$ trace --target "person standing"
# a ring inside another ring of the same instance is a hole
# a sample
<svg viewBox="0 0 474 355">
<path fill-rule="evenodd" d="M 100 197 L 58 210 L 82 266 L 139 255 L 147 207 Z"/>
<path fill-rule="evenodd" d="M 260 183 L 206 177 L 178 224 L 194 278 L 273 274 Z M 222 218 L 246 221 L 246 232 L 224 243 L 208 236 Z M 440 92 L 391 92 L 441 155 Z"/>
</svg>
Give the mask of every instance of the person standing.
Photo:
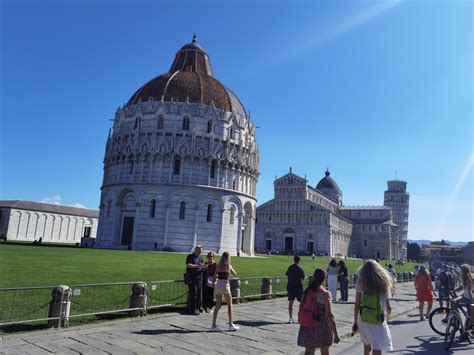
<svg viewBox="0 0 474 355">
<path fill-rule="evenodd" d="M 318 347 L 322 355 L 328 355 L 330 346 L 334 343 L 339 343 L 339 339 L 333 312 L 332 309 L 332 300 L 331 293 L 324 289 L 323 284 L 326 277 L 324 270 L 319 268 L 314 271 L 312 283 L 305 289 L 302 301 L 300 304 L 300 310 L 299 314 L 301 314 L 302 308 L 309 304 L 314 312 L 311 317 L 315 323 L 312 327 L 300 325 L 297 341 L 297 345 L 305 348 L 305 355 L 313 355 Z"/>
<path fill-rule="evenodd" d="M 327 275 L 328 283 L 328 288 L 331 293 L 333 303 L 337 298 L 337 283 L 338 279 L 339 267 L 335 259 L 332 259 L 329 264 L 327 271 L 328 277 Z"/>
<path fill-rule="evenodd" d="M 221 307 L 222 303 L 222 297 L 224 297 L 227 304 L 228 309 L 229 331 L 235 331 L 241 328 L 233 323 L 232 300 L 230 286 L 228 278 L 230 274 L 237 276 L 237 274 L 231 264 L 231 258 L 228 252 L 224 252 L 221 257 L 220 261 L 217 265 L 215 273 L 216 283 L 215 287 L 216 301 L 216 305 L 214 310 L 213 317 L 212 325 L 210 331 L 213 332 L 218 332 L 222 331 L 216 324 L 218 313 Z"/>
<path fill-rule="evenodd" d="M 415 278 L 414 284 L 415 284 L 417 301 L 419 301 L 419 307 L 420 321 L 424 320 L 425 318 L 423 310 L 424 310 L 424 303 L 427 302 L 427 309 L 426 318 L 428 318 L 432 308 L 434 292 L 431 279 L 426 269 L 425 265 L 421 265 L 418 270 L 418 274 Z"/>
<path fill-rule="evenodd" d="M 340 287 L 341 297 L 340 301 L 347 302 L 348 300 L 348 293 L 349 283 L 348 270 L 343 260 L 339 260 L 339 272 L 338 276 Z"/>
<path fill-rule="evenodd" d="M 471 270 L 470 266 L 467 264 L 463 264 L 461 267 L 461 272 L 460 274 L 462 287 L 463 289 L 463 295 L 465 304 L 471 304 L 473 299 L 472 294 L 472 289 L 474 285 L 474 282 L 472 277 Z"/>
<path fill-rule="evenodd" d="M 201 307 L 201 297 L 202 279 L 203 275 L 202 270 L 203 261 L 201 255 L 202 249 L 202 245 L 197 245 L 193 253 L 189 254 L 186 259 L 186 272 L 188 275 L 188 311 L 194 315 L 198 315 L 204 311 Z"/>
<path fill-rule="evenodd" d="M 215 272 L 217 265 L 215 261 L 215 255 L 212 251 L 207 254 L 207 261 L 203 267 L 203 274 L 202 297 L 202 305 L 206 313 L 209 313 L 213 311 L 214 303 L 214 298 L 215 276 Z"/>
<path fill-rule="evenodd" d="M 287 270 L 286 275 L 288 279 L 287 285 L 288 297 L 288 305 L 289 319 L 288 324 L 292 324 L 295 323 L 293 319 L 293 305 L 295 298 L 300 302 L 303 294 L 303 281 L 305 278 L 305 274 L 303 268 L 299 264 L 302 258 L 298 255 L 294 255 L 294 264 L 290 265 Z"/>
<path fill-rule="evenodd" d="M 356 296 L 354 308 L 354 320 L 352 329 L 354 333 L 359 331 L 361 339 L 364 344 L 364 355 L 374 354 L 379 355 L 384 351 L 391 351 L 393 348 L 391 336 L 387 321 L 390 317 L 391 310 L 390 297 L 390 290 L 392 286 L 392 281 L 387 271 L 374 260 L 367 260 L 358 271 L 358 278 L 355 286 L 356 290 Z"/>
</svg>

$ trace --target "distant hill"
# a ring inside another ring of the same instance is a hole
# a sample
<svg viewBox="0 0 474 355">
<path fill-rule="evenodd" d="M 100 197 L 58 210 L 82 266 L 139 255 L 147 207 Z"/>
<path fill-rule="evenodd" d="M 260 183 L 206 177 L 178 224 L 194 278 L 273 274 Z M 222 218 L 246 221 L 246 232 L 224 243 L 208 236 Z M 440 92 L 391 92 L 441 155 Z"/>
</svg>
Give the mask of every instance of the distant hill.
<svg viewBox="0 0 474 355">
<path fill-rule="evenodd" d="M 420 245 L 422 245 L 431 244 L 432 240 L 414 240 L 408 239 L 408 242 L 412 243 L 416 243 Z M 447 243 L 453 246 L 462 246 L 467 245 L 467 242 L 454 242 L 447 240 L 444 241 Z"/>
</svg>

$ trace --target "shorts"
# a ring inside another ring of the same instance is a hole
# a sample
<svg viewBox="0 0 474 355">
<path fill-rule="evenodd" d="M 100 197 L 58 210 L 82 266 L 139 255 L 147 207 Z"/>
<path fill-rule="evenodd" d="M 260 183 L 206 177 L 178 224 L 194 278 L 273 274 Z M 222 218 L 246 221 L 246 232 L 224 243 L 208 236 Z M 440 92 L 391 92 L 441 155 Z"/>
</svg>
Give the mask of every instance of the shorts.
<svg viewBox="0 0 474 355">
<path fill-rule="evenodd" d="M 288 292 L 288 301 L 294 301 L 295 299 L 295 298 L 299 301 L 297 302 L 301 302 L 301 301 L 303 294 L 303 289 L 289 289 Z"/>
<path fill-rule="evenodd" d="M 444 300 L 449 300 L 449 291 L 448 289 L 444 287 L 440 287 L 438 290 L 438 295 L 439 299 Z"/>
<path fill-rule="evenodd" d="M 230 285 L 228 280 L 222 280 L 218 279 L 215 285 L 215 295 L 225 295 L 226 293 L 231 294 Z"/>
</svg>

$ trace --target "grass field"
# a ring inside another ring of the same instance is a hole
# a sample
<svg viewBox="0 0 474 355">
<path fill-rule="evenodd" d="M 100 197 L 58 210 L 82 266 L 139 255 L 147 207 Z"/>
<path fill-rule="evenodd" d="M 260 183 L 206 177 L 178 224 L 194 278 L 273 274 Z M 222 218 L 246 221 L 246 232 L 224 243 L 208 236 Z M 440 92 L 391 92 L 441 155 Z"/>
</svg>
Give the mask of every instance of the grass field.
<svg viewBox="0 0 474 355">
<path fill-rule="evenodd" d="M 71 247 L 49 246 L 16 245 L 8 244 L 0 244 L 0 287 L 20 287 L 64 284 L 69 285 L 92 283 L 169 280 L 182 279 L 185 268 L 185 254 L 181 253 L 114 250 L 75 248 Z M 286 256 L 261 257 L 233 257 L 232 262 L 240 277 L 265 276 L 283 276 L 293 259 Z M 307 274 L 312 274 L 315 268 L 320 267 L 326 268 L 329 261 L 327 257 L 317 257 L 314 261 L 308 256 L 303 256 L 301 264 Z M 346 263 L 350 273 L 354 273 L 363 261 L 359 259 L 347 259 Z M 415 264 L 407 263 L 402 267 L 395 268 L 398 271 L 412 271 Z"/>
</svg>

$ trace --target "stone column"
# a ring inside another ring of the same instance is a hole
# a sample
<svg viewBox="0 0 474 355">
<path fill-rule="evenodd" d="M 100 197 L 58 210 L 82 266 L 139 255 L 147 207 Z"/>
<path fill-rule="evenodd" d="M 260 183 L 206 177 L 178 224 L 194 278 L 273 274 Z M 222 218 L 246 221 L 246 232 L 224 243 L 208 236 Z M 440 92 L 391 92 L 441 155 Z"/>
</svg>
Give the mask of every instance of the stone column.
<svg viewBox="0 0 474 355">
<path fill-rule="evenodd" d="M 225 208 L 222 208 L 221 211 L 222 216 L 221 219 L 221 231 L 219 241 L 219 248 L 218 253 L 220 254 L 222 251 L 223 243 L 224 225 L 225 219 L 224 221 L 225 213 Z"/>
<path fill-rule="evenodd" d="M 272 278 L 270 277 L 266 277 L 262 278 L 261 294 L 261 298 L 264 299 L 270 299 L 273 297 L 272 288 Z"/>
<path fill-rule="evenodd" d="M 168 234 L 169 214 L 170 203 L 167 203 L 166 206 L 166 212 L 165 223 L 164 236 L 163 247 L 165 247 L 167 246 Z"/>
<path fill-rule="evenodd" d="M 66 326 L 68 321 L 70 306 L 71 289 L 68 286 L 62 285 L 57 287 L 53 288 L 52 295 L 52 299 L 50 303 L 49 309 L 48 318 L 57 318 L 55 319 L 48 319 L 48 327 L 60 328 Z"/>
<path fill-rule="evenodd" d="M 234 278 L 229 280 L 230 284 L 232 299 L 232 303 L 237 304 L 235 303 L 240 303 L 240 298 L 241 292 L 240 291 L 241 280 L 238 278 Z"/>
<path fill-rule="evenodd" d="M 129 308 L 141 308 L 139 309 L 130 310 L 129 313 L 130 317 L 134 317 L 141 316 L 145 315 L 146 311 L 147 298 L 146 291 L 146 284 L 142 282 L 132 284 L 132 294 L 130 298 Z"/>
<path fill-rule="evenodd" d="M 197 235 L 198 217 L 199 205 L 197 204 L 195 208 L 195 217 L 194 228 L 193 235 L 194 233 L 193 244 L 193 251 L 197 244 Z"/>
<path fill-rule="evenodd" d="M 133 229 L 132 236 L 132 240 L 131 245 L 132 243 L 132 247 L 134 250 L 136 246 L 137 232 L 139 215 L 140 203 L 136 203 L 136 207 L 135 212 Z"/>
</svg>

